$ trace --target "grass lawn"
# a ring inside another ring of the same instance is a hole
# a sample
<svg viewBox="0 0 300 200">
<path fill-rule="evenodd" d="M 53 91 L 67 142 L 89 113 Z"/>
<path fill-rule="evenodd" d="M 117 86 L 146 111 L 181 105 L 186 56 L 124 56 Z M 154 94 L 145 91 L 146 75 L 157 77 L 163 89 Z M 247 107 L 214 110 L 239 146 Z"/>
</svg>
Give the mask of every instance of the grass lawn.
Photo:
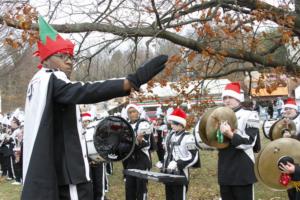
<svg viewBox="0 0 300 200">
<path fill-rule="evenodd" d="M 218 189 L 216 169 L 217 163 L 217 151 L 201 151 L 201 158 L 202 168 L 198 169 L 191 169 L 191 179 L 188 192 L 188 200 L 218 200 Z M 107 195 L 110 200 L 121 200 L 125 199 L 124 194 L 124 183 L 122 177 L 122 167 L 121 163 L 114 163 L 114 174 L 111 176 L 109 178 L 110 187 Z M 279 192 L 273 191 L 267 188 L 259 183 L 255 183 L 255 200 L 288 200 L 286 192 Z M 0 200 L 16 200 L 20 199 L 20 193 L 21 187 L 12 185 L 8 182 L 2 182 L 0 185 Z M 149 199 L 154 200 L 161 200 L 165 199 L 164 194 L 164 188 L 163 184 L 158 183 L 150 181 L 148 187 L 149 195 Z M 263 139 L 263 145 L 267 142 Z M 155 154 L 153 154 L 155 160 L 157 159 Z"/>
</svg>

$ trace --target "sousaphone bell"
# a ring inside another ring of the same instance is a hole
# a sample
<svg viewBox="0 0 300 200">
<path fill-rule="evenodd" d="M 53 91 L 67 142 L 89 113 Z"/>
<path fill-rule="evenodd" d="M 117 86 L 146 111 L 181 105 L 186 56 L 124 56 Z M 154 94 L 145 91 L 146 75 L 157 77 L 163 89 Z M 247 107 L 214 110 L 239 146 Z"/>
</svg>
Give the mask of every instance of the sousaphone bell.
<svg viewBox="0 0 300 200">
<path fill-rule="evenodd" d="M 219 129 L 222 122 L 227 122 L 233 130 L 237 128 L 237 120 L 235 114 L 233 110 L 227 107 L 213 107 L 215 108 L 211 108 L 202 116 L 199 127 L 199 131 L 200 137 L 204 143 L 210 146 L 215 147 L 219 149 L 221 149 L 225 148 L 229 146 L 229 139 L 224 136 L 222 136 Z M 222 137 L 221 142 L 220 140 L 220 136 Z"/>
<path fill-rule="evenodd" d="M 298 140 L 290 138 L 280 138 L 269 143 L 263 148 L 257 156 L 254 169 L 257 179 L 263 184 L 273 190 L 280 191 L 284 191 L 294 186 L 290 181 L 286 186 L 280 183 L 280 178 L 282 174 L 278 166 L 281 161 L 285 159 L 290 159 L 295 163 L 300 163 L 300 143 Z"/>
</svg>

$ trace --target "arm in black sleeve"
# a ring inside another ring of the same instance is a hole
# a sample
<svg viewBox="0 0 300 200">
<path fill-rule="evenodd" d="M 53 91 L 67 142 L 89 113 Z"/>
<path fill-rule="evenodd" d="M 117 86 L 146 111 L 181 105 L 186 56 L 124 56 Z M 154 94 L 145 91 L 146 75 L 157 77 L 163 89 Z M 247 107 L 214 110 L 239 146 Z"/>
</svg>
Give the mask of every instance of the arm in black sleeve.
<svg viewBox="0 0 300 200">
<path fill-rule="evenodd" d="M 255 144 L 256 139 L 259 133 L 259 129 L 258 128 L 248 127 L 245 129 L 245 133 L 247 134 L 242 134 L 236 133 L 234 134 L 232 139 L 231 140 L 231 144 L 235 147 L 239 149 L 244 149 L 253 148 Z"/>
<path fill-rule="evenodd" d="M 178 160 L 177 162 L 177 166 L 179 170 L 181 170 L 188 166 L 189 165 L 191 166 L 192 164 L 193 166 L 194 162 L 195 164 L 198 158 L 198 150 L 196 149 L 194 150 L 189 150 L 192 155 L 191 159 L 187 160 L 183 161 L 185 160 Z"/>
<path fill-rule="evenodd" d="M 65 80 L 60 79 L 53 75 L 53 88 L 54 100 L 59 103 L 66 104 L 86 104 L 95 103 L 108 100 L 116 97 L 120 97 L 124 96 L 129 95 L 129 92 L 124 91 L 124 80 L 107 80 L 103 82 L 84 83 L 78 82 L 73 83 L 64 81 Z"/>
<path fill-rule="evenodd" d="M 144 135 L 144 140 L 143 138 L 142 142 L 137 145 L 139 149 L 141 149 L 145 147 L 150 146 L 150 136 L 151 135 L 148 134 Z"/>
<path fill-rule="evenodd" d="M 300 181 L 300 166 L 299 165 L 295 165 L 295 171 L 293 175 L 292 176 L 292 180 L 295 181 Z"/>
</svg>

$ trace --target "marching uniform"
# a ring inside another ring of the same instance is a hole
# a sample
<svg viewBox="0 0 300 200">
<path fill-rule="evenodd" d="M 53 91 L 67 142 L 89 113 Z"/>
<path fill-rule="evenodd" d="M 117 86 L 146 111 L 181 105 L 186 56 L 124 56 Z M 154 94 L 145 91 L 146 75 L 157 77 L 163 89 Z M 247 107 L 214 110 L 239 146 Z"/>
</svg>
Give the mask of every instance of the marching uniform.
<svg viewBox="0 0 300 200">
<path fill-rule="evenodd" d="M 23 161 L 23 178 L 24 184 L 21 200 L 38 200 L 79 199 L 92 199 L 92 186 L 90 180 L 90 175 L 85 142 L 82 127 L 80 120 L 80 114 L 79 107 L 75 104 L 83 104 L 94 103 L 107 100 L 116 97 L 127 96 L 129 92 L 124 91 L 124 80 L 110 80 L 102 82 L 86 83 L 76 82 L 72 83 L 63 72 L 45 68 L 41 68 L 34 76 L 29 84 L 27 92 L 25 110 L 24 142 Z M 53 41 L 47 36 L 46 44 L 39 42 L 39 54 L 42 61 L 48 57 L 58 52 L 68 53 L 72 56 L 74 46 L 69 40 L 65 40 L 57 34 L 56 41 Z M 39 24 L 45 26 L 49 29 L 54 30 L 41 18 L 39 18 Z M 48 48 L 44 47 L 49 43 L 51 44 Z M 40 35 L 43 28 L 44 27 L 40 27 Z"/>
<path fill-rule="evenodd" d="M 127 158 L 125 163 L 126 169 L 134 169 L 149 170 L 151 167 L 151 162 L 150 149 L 151 143 L 150 139 L 151 139 L 152 130 L 149 122 L 140 118 L 137 122 L 128 122 L 131 124 L 132 128 L 137 136 L 142 128 L 145 127 L 147 128 L 142 131 L 145 131 L 144 137 L 141 143 L 136 142 L 133 153 Z M 126 176 L 125 185 L 126 196 L 126 200 L 147 200 L 147 185 L 149 181 L 130 176 Z M 141 114 L 140 108 L 132 104 L 129 104 L 126 109 L 127 110 L 132 107 L 134 108 Z"/>
<path fill-rule="evenodd" d="M 254 170 L 254 162 L 255 164 L 254 152 L 258 152 L 260 149 L 259 126 L 259 120 L 258 113 L 255 111 L 246 110 L 240 107 L 234 109 L 237 120 L 237 130 L 232 130 L 234 133 L 227 148 L 219 149 L 218 158 L 218 183 L 220 186 L 220 191 L 222 200 L 253 200 L 254 198 L 253 183 L 257 182 Z M 240 87 L 239 83 L 228 83 L 226 86 L 222 94 L 222 98 L 224 102 L 225 97 L 235 98 L 230 100 L 231 102 L 235 101 L 242 102 L 244 98 L 240 91 Z"/>
<path fill-rule="evenodd" d="M 220 186 L 222 200 L 253 200 L 253 184 L 257 181 L 255 176 L 254 169 L 254 165 L 255 161 L 253 148 L 257 145 L 256 150 L 260 149 L 259 142 L 256 142 L 259 137 L 259 120 L 258 115 L 256 111 L 251 111 L 243 109 L 240 107 L 234 110 L 238 121 L 238 128 L 236 132 L 231 140 L 228 148 L 222 149 L 219 150 L 218 169 L 218 182 Z"/>
<path fill-rule="evenodd" d="M 199 153 L 196 144 L 195 137 L 187 131 L 184 130 L 180 131 L 174 131 L 170 132 L 166 139 L 166 151 L 164 159 L 163 172 L 166 173 L 170 173 L 175 174 L 182 175 L 186 177 L 187 181 L 189 180 L 189 167 L 193 166 L 198 161 L 199 157 Z M 166 200 L 186 200 L 186 194 L 188 186 L 188 181 L 187 184 L 182 186 L 183 185 L 167 184 L 165 185 L 166 195 Z M 180 109 L 175 109 L 172 113 L 168 118 L 168 121 L 174 121 L 180 123 L 184 128 L 186 125 L 186 116 L 184 112 Z"/>
<path fill-rule="evenodd" d="M 298 111 L 298 107 L 294 98 L 289 98 L 284 102 L 284 106 L 283 107 L 285 111 L 285 108 L 294 109 L 295 109 L 296 113 L 296 115 L 292 117 L 289 117 L 289 119 L 293 121 L 295 123 L 296 129 L 296 135 L 291 136 L 291 137 L 300 141 L 300 115 Z M 291 188 L 287 190 L 288 196 L 290 200 L 300 200 L 300 192 L 297 191 L 296 188 Z M 292 176 L 292 180 L 299 181 L 300 181 L 300 170 L 299 166 L 296 166 L 296 168 L 295 172 Z"/>
<path fill-rule="evenodd" d="M 159 125 L 155 130 L 155 134 L 154 137 L 157 138 L 157 155 L 160 162 L 163 163 L 165 151 L 163 145 L 164 147 L 163 143 L 166 141 L 164 141 L 166 136 L 168 132 L 168 130 L 167 125 L 163 123 L 164 124 Z"/>
</svg>

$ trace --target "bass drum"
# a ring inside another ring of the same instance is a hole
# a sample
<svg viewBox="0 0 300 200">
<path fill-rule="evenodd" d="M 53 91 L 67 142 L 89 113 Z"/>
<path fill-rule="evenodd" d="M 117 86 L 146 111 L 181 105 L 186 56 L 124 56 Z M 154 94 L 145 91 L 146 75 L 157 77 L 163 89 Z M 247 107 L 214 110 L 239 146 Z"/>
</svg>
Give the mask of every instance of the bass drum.
<svg viewBox="0 0 300 200">
<path fill-rule="evenodd" d="M 109 116 L 99 121 L 93 122 L 87 128 L 85 136 L 89 158 L 96 162 L 108 162 L 121 161 L 126 159 L 130 156 L 134 149 L 135 141 L 135 135 L 133 130 L 130 124 L 124 119 L 120 117 L 114 116 Z"/>
<path fill-rule="evenodd" d="M 265 120 L 263 123 L 262 128 L 264 136 L 268 139 L 271 140 L 270 135 L 270 130 L 273 124 L 277 122 L 279 120 L 275 119 L 270 119 L 272 120 Z"/>
</svg>

